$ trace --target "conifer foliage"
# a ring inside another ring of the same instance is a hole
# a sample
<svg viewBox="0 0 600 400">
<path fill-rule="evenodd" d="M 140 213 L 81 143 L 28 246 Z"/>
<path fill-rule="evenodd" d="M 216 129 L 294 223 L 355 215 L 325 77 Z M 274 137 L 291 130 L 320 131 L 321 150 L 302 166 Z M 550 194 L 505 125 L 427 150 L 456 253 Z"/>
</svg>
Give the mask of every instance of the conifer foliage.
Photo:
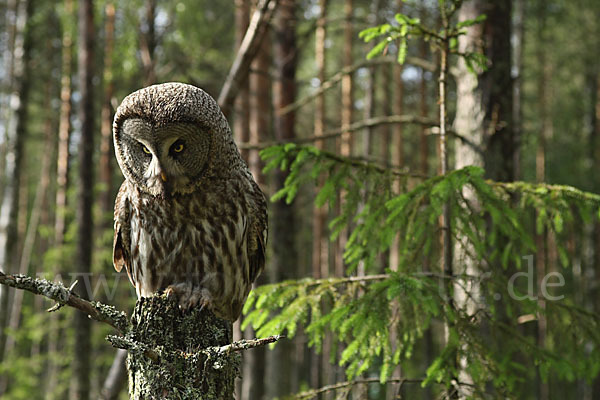
<svg viewBox="0 0 600 400">
<path fill-rule="evenodd" d="M 578 249 L 572 245 L 573 235 L 580 226 L 595 223 L 600 217 L 600 196 L 567 186 L 513 182 L 497 182 L 485 179 L 483 168 L 468 167 L 432 177 L 424 177 L 356 158 L 345 157 L 313 147 L 288 143 L 264 149 L 260 154 L 266 163 L 265 172 L 278 168 L 289 173 L 284 185 L 272 197 L 272 201 L 284 200 L 289 203 L 305 188 L 323 183 L 314 201 L 316 206 L 339 210 L 329 224 L 332 241 L 345 229 L 350 231 L 344 251 L 347 276 L 319 279 L 305 278 L 261 286 L 252 292 L 245 307 L 245 324 L 251 324 L 260 336 L 284 334 L 292 338 L 302 326 L 309 338 L 309 344 L 319 350 L 328 332 L 332 332 L 339 352 L 330 354 L 331 361 L 344 367 L 348 380 L 358 379 L 368 372 L 385 384 L 396 366 L 406 366 L 415 356 L 415 346 L 430 326 L 444 324 L 447 330 L 445 344 L 426 368 L 404 378 L 421 380 L 422 387 L 430 385 L 451 394 L 453 387 L 467 386 L 473 397 L 484 397 L 492 394 L 513 397 L 539 371 L 543 380 L 553 377 L 561 380 L 594 379 L 600 367 L 598 349 L 600 342 L 598 317 L 575 304 L 572 284 L 565 282 Z M 486 67 L 486 58 L 480 53 L 458 53 L 456 40 L 467 28 L 483 21 L 485 16 L 455 23 L 449 31 L 436 31 L 405 15 L 396 14 L 397 25 L 385 24 L 362 31 L 360 36 L 367 41 L 379 39 L 366 58 L 376 57 L 394 44 L 398 48 L 397 62 L 404 63 L 410 37 L 421 36 L 441 50 L 445 43 L 451 53 L 463 58 L 473 72 Z M 532 293 L 531 255 L 535 252 L 535 233 L 550 232 L 555 238 L 556 250 L 564 270 L 551 272 Z M 440 221 L 445 206 L 449 207 L 451 236 L 470 258 L 477 260 L 478 273 L 470 276 L 459 259 L 453 259 L 453 274 L 446 274 L 439 266 L 444 244 L 440 239 Z M 527 330 L 527 323 L 542 317 L 552 326 L 545 345 L 540 346 Z M 399 265 L 386 265 L 382 257 L 391 247 L 397 234 L 399 238 Z M 457 284 L 473 299 L 469 306 L 456 304 L 454 290 Z M 460 1 L 439 1 L 452 12 L 462 5 Z M 398 343 L 393 343 L 392 328 L 399 330 Z M 461 368 L 470 381 L 460 382 Z M 354 274 L 359 266 L 366 271 L 366 275 Z M 537 302 L 539 295 L 549 301 Z"/>
</svg>

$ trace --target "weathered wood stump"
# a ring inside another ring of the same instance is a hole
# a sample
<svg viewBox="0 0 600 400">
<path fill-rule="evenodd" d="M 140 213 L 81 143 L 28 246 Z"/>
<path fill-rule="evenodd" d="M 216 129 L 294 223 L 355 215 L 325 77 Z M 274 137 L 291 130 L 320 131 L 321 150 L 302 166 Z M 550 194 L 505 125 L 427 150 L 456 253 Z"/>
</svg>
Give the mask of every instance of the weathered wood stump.
<svg viewBox="0 0 600 400">
<path fill-rule="evenodd" d="M 163 295 L 140 299 L 136 304 L 128 331 L 124 338 L 110 337 L 111 342 L 119 347 L 127 348 L 129 352 L 127 363 L 130 400 L 165 399 L 201 399 L 205 400 L 222 399 L 233 399 L 234 382 L 239 370 L 239 358 L 237 354 L 228 352 L 219 352 L 217 348 L 232 343 L 232 327 L 231 322 L 218 318 L 208 310 L 193 309 L 186 312 L 179 310 L 176 300 Z"/>
</svg>

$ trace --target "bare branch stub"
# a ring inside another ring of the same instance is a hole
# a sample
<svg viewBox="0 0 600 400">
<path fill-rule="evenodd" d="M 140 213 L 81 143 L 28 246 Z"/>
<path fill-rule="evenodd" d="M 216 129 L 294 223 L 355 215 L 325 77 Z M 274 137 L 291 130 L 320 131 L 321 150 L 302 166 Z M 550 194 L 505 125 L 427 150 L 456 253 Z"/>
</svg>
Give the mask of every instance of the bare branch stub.
<svg viewBox="0 0 600 400">
<path fill-rule="evenodd" d="M 0 271 L 0 283 L 14 288 L 28 291 L 37 295 L 43 296 L 55 301 L 61 305 L 67 305 L 77 309 L 87 314 L 91 318 L 97 321 L 105 323 L 115 328 L 119 333 L 123 333 L 127 330 L 128 320 L 126 313 L 106 304 L 94 301 L 88 301 L 80 297 L 72 292 L 72 288 L 67 288 L 62 284 L 18 274 L 12 275 Z M 60 307 L 54 306 L 50 310 L 54 311 Z"/>
</svg>

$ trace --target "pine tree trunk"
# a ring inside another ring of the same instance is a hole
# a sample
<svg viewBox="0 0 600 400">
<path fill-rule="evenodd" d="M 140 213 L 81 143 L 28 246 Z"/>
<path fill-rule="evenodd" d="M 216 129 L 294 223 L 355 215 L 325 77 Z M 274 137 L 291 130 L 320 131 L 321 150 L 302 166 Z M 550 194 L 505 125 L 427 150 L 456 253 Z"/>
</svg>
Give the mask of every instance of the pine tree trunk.
<svg viewBox="0 0 600 400">
<path fill-rule="evenodd" d="M 312 251 L 312 274 L 313 278 L 320 278 L 328 276 L 329 250 L 329 244 L 325 231 L 327 212 L 325 207 L 314 207 L 312 218 L 312 237 L 313 242 Z M 315 64 L 317 77 L 320 85 L 324 84 L 326 77 L 326 48 L 325 46 L 327 34 L 326 21 L 328 13 L 329 0 L 319 0 L 320 13 L 316 22 L 315 39 Z M 326 111 L 325 102 L 325 96 L 322 92 L 315 99 L 314 122 L 314 136 L 319 136 L 323 135 L 325 128 Z M 313 388 L 321 385 L 320 367 L 322 356 L 313 351 L 309 353 L 310 365 L 307 378 Z M 325 149 L 325 144 L 323 140 L 317 140 L 314 145 L 320 149 Z M 320 178 L 319 187 L 323 185 L 323 179 Z"/>
<path fill-rule="evenodd" d="M 127 362 L 130 400 L 176 399 L 187 400 L 210 400 L 233 399 L 234 381 L 238 373 L 239 357 L 233 353 L 222 355 L 216 354 L 209 356 L 200 351 L 209 347 L 226 345 L 232 342 L 232 327 L 231 322 L 217 318 L 210 311 L 197 308 L 185 313 L 180 311 L 175 299 L 162 296 L 138 299 L 131 321 L 132 330 L 125 336 L 135 344 L 129 351 Z"/>
<path fill-rule="evenodd" d="M 525 5 L 525 0 L 514 0 L 513 24 L 514 42 L 512 47 L 513 51 L 513 107 L 512 113 L 514 141 L 515 145 L 514 158 L 514 176 L 517 180 L 521 179 L 521 170 L 520 147 L 522 132 L 522 127 L 523 111 L 521 106 L 522 102 L 522 97 L 523 78 L 522 74 L 523 66 L 524 33 Z"/>
<path fill-rule="evenodd" d="M 47 151 L 42 154 L 40 173 L 40 181 L 36 190 L 34 201 L 24 237 L 20 260 L 19 262 L 18 273 L 24 275 L 29 275 L 30 265 L 30 261 L 33 254 L 43 207 L 42 206 L 45 199 L 49 184 L 49 175 L 45 172 L 49 170 L 52 153 Z M 8 327 L 13 332 L 17 332 L 21 325 L 21 320 L 25 291 L 17 290 L 14 294 L 11 308 L 11 312 Z M 51 117 L 47 117 L 44 128 L 44 148 L 50 148 L 52 141 L 52 124 Z M 9 357 L 17 344 L 15 335 L 12 335 L 7 338 L 5 346 L 5 355 Z M 50 110 L 50 97 L 52 94 L 51 83 L 47 83 L 46 98 L 46 107 Z M 5 374 L 0 380 L 0 391 L 4 393 L 7 383 Z M 26 215 L 26 207 L 22 212 Z M 26 192 L 25 187 L 22 192 Z"/>
<path fill-rule="evenodd" d="M 250 116 L 249 97 L 249 84 L 248 80 L 244 80 L 240 85 L 238 94 L 235 99 L 234 108 L 234 127 L 233 132 L 235 136 L 237 143 L 248 143 L 250 139 L 249 132 L 249 120 Z M 239 50 L 249 25 L 250 11 L 250 5 L 249 0 L 236 0 L 235 21 L 236 19 L 236 45 Z M 249 149 L 241 149 L 242 158 L 248 163 L 249 159 Z"/>
<path fill-rule="evenodd" d="M 546 3 L 540 1 L 537 5 L 537 12 L 538 26 L 536 40 L 538 44 L 536 50 L 537 64 L 541 70 L 538 74 L 537 90 L 538 98 L 538 114 L 541 122 L 539 132 L 535 158 L 536 182 L 544 182 L 546 178 L 546 144 L 552 133 L 552 117 L 550 113 L 551 92 L 550 94 L 551 67 L 546 58 L 548 36 L 546 31 L 547 7 Z M 536 287 L 540 287 L 543 277 L 547 274 L 548 260 L 550 247 L 548 242 L 549 232 L 545 229 L 535 235 L 536 254 L 535 258 L 537 285 Z M 546 347 L 547 325 L 546 313 L 540 312 L 537 319 L 537 345 L 542 348 Z M 542 400 L 548 400 L 550 395 L 548 383 L 543 380 L 539 371 L 536 377 L 537 385 L 537 399 Z M 539 295 L 537 302 L 540 309 L 545 311 L 546 305 L 544 297 Z"/>
<path fill-rule="evenodd" d="M 78 229 L 76 244 L 76 271 L 81 283 L 78 287 L 80 295 L 87 299 L 91 294 L 87 293 L 85 281 L 89 279 L 91 268 L 93 220 L 92 213 L 94 176 L 93 157 L 95 128 L 94 123 L 93 91 L 94 41 L 95 34 L 94 29 L 93 6 L 92 0 L 82 0 L 79 5 L 79 33 L 78 72 L 79 88 L 81 99 L 78 117 L 81 124 L 81 136 L 78 149 L 79 153 L 78 165 L 79 187 L 78 195 L 77 216 Z M 74 322 L 75 334 L 75 350 L 73 364 L 74 398 L 78 400 L 86 400 L 90 398 L 91 347 L 91 322 L 87 315 L 80 313 L 76 313 Z"/>
<path fill-rule="evenodd" d="M 100 204 L 102 216 L 102 223 L 100 227 L 107 228 L 112 225 L 112 211 L 114 204 L 113 192 L 112 188 L 113 166 L 112 126 L 113 114 L 111 101 L 114 95 L 114 82 L 112 72 L 114 42 L 115 20 L 115 7 L 112 2 L 108 2 L 105 7 L 105 25 L 104 30 L 105 35 L 104 58 L 104 83 L 105 87 L 101 113 L 101 132 L 100 155 L 100 172 L 99 177 L 103 187 Z"/>
<path fill-rule="evenodd" d="M 31 36 L 28 27 L 32 6 L 30 1 L 20 1 L 15 7 L 15 35 L 11 74 L 13 95 L 18 97 L 11 100 L 11 106 L 8 126 L 6 130 L 6 142 L 7 148 L 4 175 L 5 184 L 0 212 L 0 268 L 6 272 L 13 272 L 18 262 L 18 214 L 20 195 L 23 148 L 26 133 L 25 128 L 27 117 L 27 105 L 30 88 L 28 76 L 28 65 L 30 56 Z M 4 357 L 4 348 L 6 340 L 4 330 L 9 319 L 9 293 L 6 287 L 0 287 L 0 363 Z"/>
<path fill-rule="evenodd" d="M 142 66 L 144 73 L 144 87 L 155 83 L 156 81 L 155 63 L 154 56 L 156 45 L 155 25 L 156 13 L 156 0 L 146 0 L 145 5 L 145 16 L 143 24 L 140 28 L 140 50 Z"/>
<path fill-rule="evenodd" d="M 281 0 L 275 18 L 274 63 L 279 79 L 274 81 L 273 90 L 275 137 L 277 141 L 293 140 L 295 136 L 295 111 L 280 115 L 277 111 L 293 103 L 296 97 L 296 71 L 298 50 L 296 46 L 296 6 L 294 0 Z M 298 260 L 296 249 L 296 211 L 293 204 L 286 204 L 283 200 L 272 204 L 271 235 L 277 239 L 272 242 L 273 251 L 268 270 L 270 281 L 277 282 L 297 278 Z M 294 343 L 290 341 L 284 341 L 267 353 L 267 374 L 270 378 L 265 382 L 267 398 L 272 399 L 288 394 L 299 388 L 291 388 L 291 377 L 297 374 L 297 367 L 294 355 Z M 275 174 L 275 187 L 282 188 L 288 174 L 283 171 L 277 170 Z"/>
<path fill-rule="evenodd" d="M 252 64 L 252 72 L 249 77 L 250 96 L 249 100 L 250 110 L 250 142 L 256 144 L 267 140 L 271 131 L 271 81 L 269 75 L 271 64 L 270 41 L 270 31 L 267 31 L 263 37 L 261 46 Z M 249 400 L 262 399 L 265 393 L 265 360 L 266 356 L 264 347 L 245 354 L 243 359 L 242 384 L 242 391 L 244 398 Z M 265 178 L 262 172 L 262 163 L 257 150 L 249 152 L 249 167 L 256 180 L 262 187 L 265 183 Z M 252 328 L 248 327 L 244 333 L 246 339 L 254 338 L 255 334 Z M 258 280 L 257 284 L 264 281 L 266 275 L 262 275 Z"/>
<path fill-rule="evenodd" d="M 71 78 L 73 59 L 73 45 L 72 36 L 69 24 L 64 24 L 62 28 L 62 59 L 61 74 L 60 105 L 56 162 L 56 181 L 54 235 L 52 243 L 55 248 L 62 248 L 66 227 L 65 213 L 67 204 L 67 193 L 69 169 L 69 149 L 72 107 L 71 98 L 72 91 L 71 86 L 72 82 Z M 50 317 L 48 340 L 48 354 L 50 355 L 47 370 L 47 379 L 45 383 L 44 390 L 47 400 L 62 399 L 67 395 L 63 392 L 56 394 L 60 373 L 65 366 L 58 363 L 54 355 L 63 352 L 65 344 L 65 337 L 62 326 L 65 318 L 63 313 L 53 313 Z M 67 18 L 74 21 L 73 0 L 64 0 L 64 11 Z M 52 269 L 53 279 L 61 279 L 61 271 L 63 267 L 55 264 Z"/>
<path fill-rule="evenodd" d="M 419 172 L 427 176 L 428 173 L 429 150 L 428 127 L 423 125 L 420 127 L 419 138 Z M 428 103 L 426 70 L 421 67 L 419 81 L 419 117 L 426 118 L 428 114 Z M 419 45 L 419 57 L 424 60 L 427 60 L 427 51 L 429 44 L 423 39 L 421 39 Z M 427 21 L 428 15 L 426 6 L 422 4 L 420 12 L 420 18 L 422 22 Z"/>
<path fill-rule="evenodd" d="M 249 81 L 246 79 L 239 84 L 239 90 L 234 103 L 233 112 L 234 116 L 233 127 L 233 133 L 237 143 L 249 143 L 250 139 L 249 122 L 250 117 L 249 94 Z M 235 10 L 236 48 L 239 51 L 245 35 L 248 29 L 250 18 L 250 0 L 235 0 Z M 243 334 L 240 327 L 243 316 L 233 324 L 233 340 L 242 340 Z M 236 399 L 243 400 L 242 385 L 242 381 L 238 379 L 236 382 Z M 249 149 L 241 149 L 241 156 L 247 164 L 249 161 Z"/>
<path fill-rule="evenodd" d="M 66 227 L 65 214 L 67 202 L 67 193 L 69 169 L 69 144 L 70 140 L 72 104 L 71 100 L 72 90 L 71 86 L 72 84 L 71 79 L 73 59 L 73 44 L 71 32 L 68 26 L 63 26 L 62 53 L 61 102 L 58 136 L 57 165 L 56 212 L 54 235 L 54 246 L 62 246 Z M 73 17 L 73 0 L 65 0 L 64 6 L 66 15 Z"/>
</svg>

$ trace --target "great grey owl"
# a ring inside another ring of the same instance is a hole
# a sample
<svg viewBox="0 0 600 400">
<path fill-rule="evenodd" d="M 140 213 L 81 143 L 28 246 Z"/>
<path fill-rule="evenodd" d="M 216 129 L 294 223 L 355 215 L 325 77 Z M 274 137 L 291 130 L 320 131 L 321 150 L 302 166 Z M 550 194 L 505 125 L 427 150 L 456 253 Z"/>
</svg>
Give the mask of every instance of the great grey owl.
<svg viewBox="0 0 600 400">
<path fill-rule="evenodd" d="M 267 230 L 266 201 L 234 143 L 228 123 L 214 99 L 198 87 L 180 83 L 165 83 L 144 88 L 127 96 L 117 110 L 113 125 L 114 144 L 117 160 L 125 179 L 116 197 L 113 259 L 115 270 L 120 271 L 124 265 L 139 298 L 163 291 L 178 298 L 180 307 L 185 310 L 195 306 L 205 306 L 221 317 L 232 321 L 238 318 L 252 284 L 264 267 Z"/>
</svg>

